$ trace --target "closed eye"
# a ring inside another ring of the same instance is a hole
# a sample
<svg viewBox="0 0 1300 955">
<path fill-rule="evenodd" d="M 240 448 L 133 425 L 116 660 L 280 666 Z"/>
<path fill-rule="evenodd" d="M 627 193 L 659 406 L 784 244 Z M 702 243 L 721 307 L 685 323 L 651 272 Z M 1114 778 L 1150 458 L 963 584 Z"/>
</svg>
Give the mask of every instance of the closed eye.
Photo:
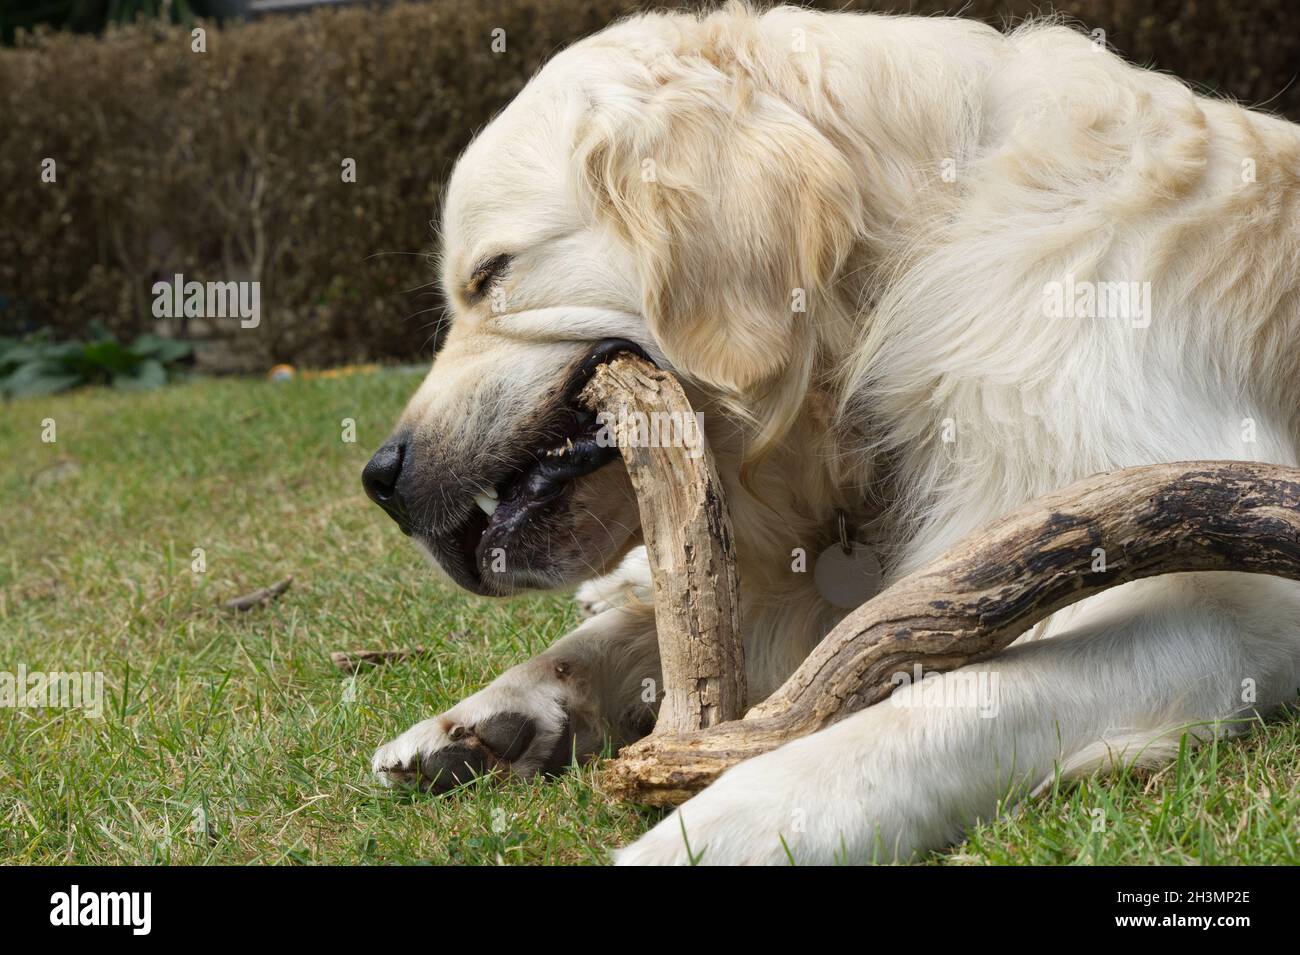
<svg viewBox="0 0 1300 955">
<path fill-rule="evenodd" d="M 501 277 L 507 269 L 510 263 L 510 255 L 501 253 L 482 260 L 475 268 L 464 287 L 464 293 L 468 303 L 473 304 L 482 298 Z"/>
</svg>

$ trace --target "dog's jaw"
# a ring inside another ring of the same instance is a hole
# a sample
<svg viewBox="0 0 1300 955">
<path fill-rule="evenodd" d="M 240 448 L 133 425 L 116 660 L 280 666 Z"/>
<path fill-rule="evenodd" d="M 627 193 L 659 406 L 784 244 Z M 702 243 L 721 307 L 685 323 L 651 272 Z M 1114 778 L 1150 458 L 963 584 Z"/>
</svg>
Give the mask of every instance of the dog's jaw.
<svg viewBox="0 0 1300 955">
<path fill-rule="evenodd" d="M 533 400 L 534 411 L 509 430 L 512 437 L 474 448 L 470 454 L 458 454 L 458 464 L 448 460 L 456 448 L 427 437 L 413 437 L 406 491 L 414 497 L 407 510 L 417 517 L 408 528 L 413 539 L 458 585 L 479 595 L 505 596 L 529 589 L 550 589 L 574 584 L 611 568 L 634 544 L 639 525 L 635 499 L 612 436 L 597 414 L 583 405 L 578 396 L 601 363 L 622 352 L 642 353 L 639 347 L 622 339 L 609 339 L 589 347 L 553 377 L 558 383 Z M 481 437 L 490 440 L 500 429 L 491 423 Z"/>
</svg>

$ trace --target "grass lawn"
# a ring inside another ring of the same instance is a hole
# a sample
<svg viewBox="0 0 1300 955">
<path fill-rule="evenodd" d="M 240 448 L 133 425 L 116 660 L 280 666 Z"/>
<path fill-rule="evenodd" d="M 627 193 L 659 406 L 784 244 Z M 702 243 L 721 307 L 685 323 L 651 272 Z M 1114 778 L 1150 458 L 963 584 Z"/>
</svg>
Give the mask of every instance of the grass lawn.
<svg viewBox="0 0 1300 955">
<path fill-rule="evenodd" d="M 385 791 L 368 774 L 369 757 L 376 745 L 481 686 L 505 667 L 535 653 L 574 624 L 575 612 L 565 597 L 539 597 L 505 604 L 468 597 L 438 582 L 389 519 L 363 497 L 357 476 L 419 379 L 390 373 L 286 383 L 208 380 L 139 395 L 96 390 L 6 404 L 0 422 L 0 671 L 103 671 L 107 687 L 102 719 L 73 710 L 0 709 L 0 863 L 578 863 L 603 861 L 605 849 L 629 840 L 659 816 L 604 803 L 584 772 L 549 781 L 472 786 L 443 799 Z M 938 863 L 1300 863 L 1300 721 L 1272 722 L 1250 740 L 1208 746 L 1160 772 L 1065 786 L 974 832 L 963 845 L 929 860 Z M 330 664 L 330 650 L 433 646 L 427 660 L 373 669 L 350 680 Z M 278 602 L 241 615 L 223 609 L 222 602 L 293 574 L 295 583 Z M 344 418 L 355 419 L 355 444 L 341 440 Z M 55 419 L 56 443 L 40 440 L 46 418 Z M 194 572 L 194 548 L 202 548 L 206 570 Z"/>
</svg>

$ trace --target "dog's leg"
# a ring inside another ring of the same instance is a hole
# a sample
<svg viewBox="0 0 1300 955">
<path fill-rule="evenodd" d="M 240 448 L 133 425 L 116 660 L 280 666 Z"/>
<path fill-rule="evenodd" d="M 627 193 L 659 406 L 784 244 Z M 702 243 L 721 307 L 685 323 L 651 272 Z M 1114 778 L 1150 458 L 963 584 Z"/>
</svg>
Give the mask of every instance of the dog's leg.
<svg viewBox="0 0 1300 955">
<path fill-rule="evenodd" d="M 559 772 L 576 756 L 580 761 L 600 752 L 607 737 L 616 746 L 635 740 L 651 730 L 657 709 L 660 672 L 652 606 L 632 604 L 601 611 L 536 657 L 507 671 L 482 690 L 440 715 L 417 724 L 375 752 L 372 768 L 386 784 L 407 783 L 442 792 L 492 769 L 520 777 Z"/>
<path fill-rule="evenodd" d="M 1300 586 L 1279 579 L 1241 574 L 1184 574 L 1126 585 L 1080 606 L 1061 637 L 1016 646 L 994 660 L 923 681 L 832 727 L 739 765 L 615 857 L 620 864 L 684 863 L 692 854 L 705 863 L 822 863 L 902 859 L 958 841 L 968 824 L 993 817 L 1005 800 L 1027 793 L 1060 769 L 1066 773 L 1087 772 L 1113 762 L 1159 762 L 1173 753 L 1184 730 L 1201 736 L 1244 728 L 1247 715 L 1296 698 L 1300 681 Z M 1243 723 L 1214 723 L 1235 716 Z"/>
<path fill-rule="evenodd" d="M 418 723 L 374 753 L 373 769 L 385 783 L 411 783 L 442 792 L 492 768 L 520 776 L 559 772 L 576 756 L 581 760 L 600 752 L 607 739 L 615 748 L 645 736 L 653 727 L 662 688 L 650 571 L 643 548 L 635 548 L 615 573 L 580 587 L 576 597 L 594 615 L 539 656 L 507 671 L 485 688 L 439 716 Z M 755 610 L 746 613 L 746 667 L 751 700 L 760 700 L 778 686 L 843 611 L 828 611 L 810 587 L 805 594 L 788 594 L 776 612 Z"/>
</svg>

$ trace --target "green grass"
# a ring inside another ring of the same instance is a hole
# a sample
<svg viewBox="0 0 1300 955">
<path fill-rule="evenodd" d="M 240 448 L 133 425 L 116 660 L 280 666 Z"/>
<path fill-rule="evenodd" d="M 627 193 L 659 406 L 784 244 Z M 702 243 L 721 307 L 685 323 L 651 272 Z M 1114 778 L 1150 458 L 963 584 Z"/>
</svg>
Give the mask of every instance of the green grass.
<svg viewBox="0 0 1300 955">
<path fill-rule="evenodd" d="M 204 381 L 141 395 L 97 390 L 6 404 L 0 425 L 0 670 L 91 670 L 105 673 L 107 702 L 100 720 L 69 710 L 0 709 L 0 863 L 600 863 L 607 848 L 631 840 L 659 816 L 608 804 L 593 791 L 586 770 L 558 780 L 471 786 L 444 799 L 386 791 L 370 778 L 367 761 L 377 744 L 480 687 L 507 666 L 537 652 L 576 621 L 567 599 L 546 596 L 504 604 L 471 598 L 436 582 L 420 557 L 360 491 L 358 476 L 369 452 L 383 440 L 417 378 L 387 373 L 280 384 L 248 381 Z M 1300 862 L 1296 819 L 1300 817 L 1300 722 L 1272 723 L 1246 743 L 1221 743 L 1189 755 L 1164 771 L 1064 787 L 973 833 L 964 845 L 930 860 L 942 863 Z M 349 680 L 329 662 L 333 649 L 434 647 L 427 660 L 373 669 Z M 293 574 L 293 587 L 275 604 L 236 616 L 222 602 Z M 56 420 L 57 443 L 40 441 L 45 418 Z M 355 419 L 356 443 L 341 440 L 343 418 Z M 205 550 L 206 571 L 192 571 L 193 549 Z"/>
<path fill-rule="evenodd" d="M 1198 749 L 1183 748 L 1174 762 L 1157 771 L 1126 771 L 1069 784 L 1057 783 L 1051 791 L 972 831 L 964 844 L 934 861 L 968 864 L 1075 864 L 1130 865 L 1175 864 L 1300 865 L 1300 721 L 1291 713 L 1287 718 L 1268 721 L 1246 740 L 1212 741 Z"/>
</svg>

